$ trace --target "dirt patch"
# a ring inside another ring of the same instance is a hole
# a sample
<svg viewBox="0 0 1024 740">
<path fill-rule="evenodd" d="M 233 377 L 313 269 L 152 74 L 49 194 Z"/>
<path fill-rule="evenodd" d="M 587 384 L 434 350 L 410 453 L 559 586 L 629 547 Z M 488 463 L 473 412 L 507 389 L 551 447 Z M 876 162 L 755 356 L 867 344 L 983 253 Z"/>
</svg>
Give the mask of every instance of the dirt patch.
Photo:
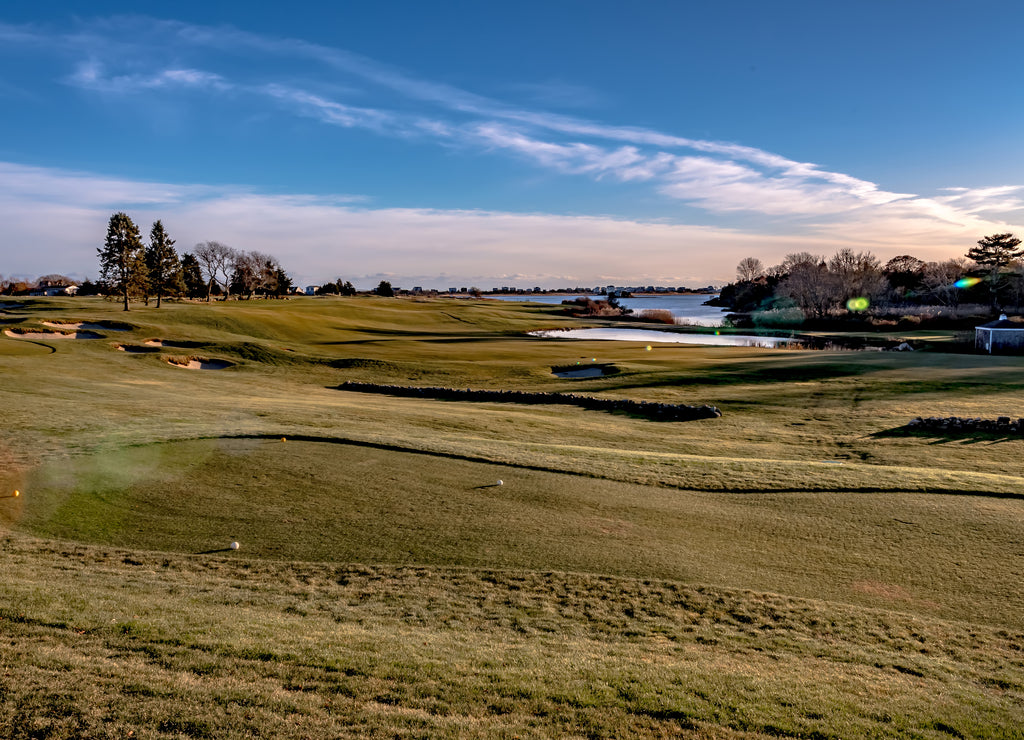
<svg viewBox="0 0 1024 740">
<path fill-rule="evenodd" d="M 131 353 L 154 353 L 159 351 L 159 347 L 132 345 L 117 345 L 116 350 Z"/>
</svg>

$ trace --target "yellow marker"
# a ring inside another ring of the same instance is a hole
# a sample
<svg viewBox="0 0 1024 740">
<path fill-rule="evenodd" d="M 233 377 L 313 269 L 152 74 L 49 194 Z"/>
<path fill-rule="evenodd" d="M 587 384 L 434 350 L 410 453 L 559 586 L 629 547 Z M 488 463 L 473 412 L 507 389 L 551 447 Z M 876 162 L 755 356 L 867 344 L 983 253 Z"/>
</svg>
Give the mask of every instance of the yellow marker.
<svg viewBox="0 0 1024 740">
<path fill-rule="evenodd" d="M 287 438 L 283 437 L 281 438 L 281 442 L 285 442 Z"/>
<path fill-rule="evenodd" d="M 13 494 L 14 497 L 18 497 L 20 496 L 20 492 L 19 490 L 15 490 Z"/>
</svg>

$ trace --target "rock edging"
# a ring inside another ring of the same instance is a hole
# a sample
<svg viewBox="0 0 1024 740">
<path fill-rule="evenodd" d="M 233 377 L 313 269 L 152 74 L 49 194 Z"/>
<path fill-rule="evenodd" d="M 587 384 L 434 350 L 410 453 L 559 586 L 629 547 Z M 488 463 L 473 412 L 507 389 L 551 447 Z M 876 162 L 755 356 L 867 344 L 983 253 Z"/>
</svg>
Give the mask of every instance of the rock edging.
<svg viewBox="0 0 1024 740">
<path fill-rule="evenodd" d="M 375 393 L 405 397 L 430 398 L 441 400 L 526 404 L 553 404 L 572 405 L 587 409 L 611 412 L 622 412 L 656 421 L 684 421 L 717 418 L 723 415 L 717 407 L 706 405 L 697 406 L 616 399 L 608 399 L 572 394 L 517 391 L 458 389 L 451 388 L 384 385 L 347 381 L 339 386 L 338 390 L 368 393 Z"/>
</svg>

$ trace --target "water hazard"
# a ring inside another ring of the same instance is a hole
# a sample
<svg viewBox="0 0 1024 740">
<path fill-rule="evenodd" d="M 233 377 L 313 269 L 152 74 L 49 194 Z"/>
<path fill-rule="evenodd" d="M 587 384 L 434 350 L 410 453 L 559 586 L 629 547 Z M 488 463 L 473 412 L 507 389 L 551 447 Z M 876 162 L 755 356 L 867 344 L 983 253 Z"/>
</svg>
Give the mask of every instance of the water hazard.
<svg viewBox="0 0 1024 740">
<path fill-rule="evenodd" d="M 793 348 L 803 346 L 803 340 L 791 338 L 745 335 L 691 334 L 643 329 L 617 328 L 593 328 L 582 329 L 549 330 L 530 332 L 530 336 L 553 339 L 596 340 L 628 341 L 654 343 L 671 343 L 719 346 L 760 347 L 769 348 Z"/>
</svg>

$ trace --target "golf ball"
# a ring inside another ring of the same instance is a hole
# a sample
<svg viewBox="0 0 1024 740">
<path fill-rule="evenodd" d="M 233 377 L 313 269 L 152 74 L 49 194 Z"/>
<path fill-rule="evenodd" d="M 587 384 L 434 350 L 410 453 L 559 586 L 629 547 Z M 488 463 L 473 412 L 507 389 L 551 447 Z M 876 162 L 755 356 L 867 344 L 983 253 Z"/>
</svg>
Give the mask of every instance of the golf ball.
<svg viewBox="0 0 1024 740">
<path fill-rule="evenodd" d="M 499 479 L 498 481 L 497 479 L 496 485 L 500 486 L 503 485 L 503 481 Z"/>
<path fill-rule="evenodd" d="M 230 549 L 234 550 L 238 550 L 240 546 L 239 542 L 235 541 L 234 541 L 230 543 Z"/>
</svg>

